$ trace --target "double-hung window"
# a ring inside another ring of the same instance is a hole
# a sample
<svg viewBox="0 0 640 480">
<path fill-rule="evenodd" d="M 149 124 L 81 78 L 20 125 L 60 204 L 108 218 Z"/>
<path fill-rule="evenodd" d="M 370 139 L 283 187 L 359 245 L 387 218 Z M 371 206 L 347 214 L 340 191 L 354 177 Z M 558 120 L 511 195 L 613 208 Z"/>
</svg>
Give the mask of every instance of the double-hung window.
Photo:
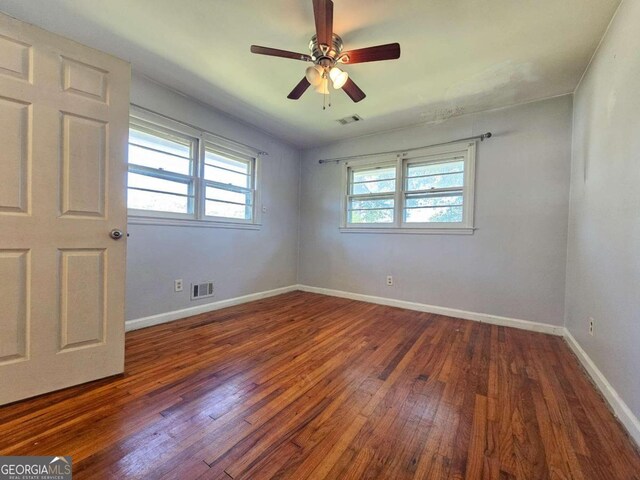
<svg viewBox="0 0 640 480">
<path fill-rule="evenodd" d="M 251 226 L 259 224 L 257 203 L 257 164 L 258 152 L 203 131 L 146 112 L 131 118 L 129 139 L 128 204 L 130 222 L 146 223 L 199 222 L 203 225 Z"/>
<path fill-rule="evenodd" d="M 342 231 L 371 232 L 452 233 L 473 233 L 474 178 L 475 164 L 475 143 L 466 142 L 411 151 L 391 156 L 379 156 L 374 160 L 351 161 L 345 164 L 346 191 L 344 197 Z"/>
<path fill-rule="evenodd" d="M 205 142 L 204 169 L 205 203 L 205 216 L 213 218 L 230 218 L 238 220 L 251 220 L 253 211 L 254 195 L 255 162 L 253 158 L 229 151 Z"/>
<path fill-rule="evenodd" d="M 156 126 L 149 125 L 133 120 L 130 125 L 129 138 L 128 209 L 133 212 L 165 212 L 168 216 L 183 217 L 191 217 L 195 210 L 195 195 L 196 183 L 194 174 L 197 149 L 197 139 Z"/>
<path fill-rule="evenodd" d="M 393 224 L 394 220 L 396 184 L 396 168 L 395 163 L 383 163 L 349 168 L 348 173 L 347 213 L 347 221 L 349 225 L 378 224 Z"/>
</svg>

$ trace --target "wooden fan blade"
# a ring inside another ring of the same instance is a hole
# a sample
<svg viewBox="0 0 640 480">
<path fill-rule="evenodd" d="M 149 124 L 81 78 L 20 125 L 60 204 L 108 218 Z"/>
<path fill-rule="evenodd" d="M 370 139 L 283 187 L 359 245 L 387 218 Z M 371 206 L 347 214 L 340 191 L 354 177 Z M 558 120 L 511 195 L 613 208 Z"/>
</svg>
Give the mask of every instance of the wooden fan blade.
<svg viewBox="0 0 640 480">
<path fill-rule="evenodd" d="M 347 51 L 342 53 L 340 57 L 340 62 L 347 64 L 351 64 L 369 62 L 387 60 L 398 59 L 400 56 L 400 45 L 397 43 L 388 44 Z"/>
<path fill-rule="evenodd" d="M 318 45 L 323 44 L 330 47 L 332 45 L 333 25 L 333 4 L 332 0 L 313 0 L 313 5 Z"/>
<path fill-rule="evenodd" d="M 283 50 L 255 45 L 251 45 L 251 52 L 257 54 L 287 58 L 298 60 L 307 61 L 313 61 L 309 55 Z"/>
<path fill-rule="evenodd" d="M 303 77 L 302 79 L 290 93 L 287 97 L 287 98 L 295 100 L 299 99 L 302 95 L 308 88 L 310 84 L 306 78 L 307 77 Z"/>
<path fill-rule="evenodd" d="M 350 77 L 342 88 L 349 97 L 356 103 L 364 99 L 366 95 L 355 83 Z"/>
</svg>

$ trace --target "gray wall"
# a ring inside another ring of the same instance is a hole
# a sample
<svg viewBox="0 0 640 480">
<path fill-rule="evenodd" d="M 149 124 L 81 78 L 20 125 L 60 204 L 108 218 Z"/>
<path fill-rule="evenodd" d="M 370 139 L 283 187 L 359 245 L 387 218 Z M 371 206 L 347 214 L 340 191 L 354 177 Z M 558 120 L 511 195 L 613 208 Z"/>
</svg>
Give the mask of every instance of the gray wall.
<svg viewBox="0 0 640 480">
<path fill-rule="evenodd" d="M 127 272 L 127 319 L 134 319 L 243 295 L 296 284 L 296 259 L 297 259 L 299 151 L 279 140 L 143 78 L 134 76 L 132 85 L 131 102 L 138 105 L 267 152 L 269 156 L 262 158 L 262 202 L 269 210 L 262 217 L 263 226 L 259 231 L 230 229 L 143 225 L 129 225 Z M 189 287 L 178 293 L 173 292 L 173 281 L 182 277 L 186 287 L 193 281 L 214 280 L 216 290 L 216 297 L 190 302 Z"/>
<path fill-rule="evenodd" d="M 636 416 L 640 416 L 640 289 L 640 39 L 637 28 L 640 24 L 640 1 L 628 0 L 623 2 L 575 95 L 567 281 L 566 326 Z M 596 319 L 594 337 L 588 334 L 588 317 Z"/>
<path fill-rule="evenodd" d="M 301 284 L 379 296 L 557 325 L 562 325 L 564 313 L 566 252 L 571 147 L 571 95 L 534 103 L 455 118 L 440 124 L 421 125 L 373 136 L 363 137 L 304 152 L 301 175 L 301 220 L 299 270 L 298 279 Z M 340 233 L 341 166 L 333 164 L 318 165 L 319 158 L 399 149 L 425 145 L 487 132 L 494 132 L 494 138 L 478 144 L 475 221 L 477 231 L 472 235 L 433 235 Z M 394 286 L 386 287 L 385 278 L 388 273 L 394 275 Z"/>
</svg>

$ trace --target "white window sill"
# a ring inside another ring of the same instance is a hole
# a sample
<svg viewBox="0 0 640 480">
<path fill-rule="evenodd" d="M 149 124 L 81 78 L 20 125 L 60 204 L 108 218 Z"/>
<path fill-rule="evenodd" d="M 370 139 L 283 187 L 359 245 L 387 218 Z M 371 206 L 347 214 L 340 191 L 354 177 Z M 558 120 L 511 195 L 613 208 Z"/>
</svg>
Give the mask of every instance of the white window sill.
<svg viewBox="0 0 640 480">
<path fill-rule="evenodd" d="M 129 216 L 127 222 L 128 224 L 135 225 L 147 225 L 170 226 L 185 227 L 208 228 L 223 228 L 230 229 L 253 230 L 261 230 L 262 224 L 252 223 L 228 222 L 213 221 L 192 219 L 162 218 L 158 217 Z"/>
<path fill-rule="evenodd" d="M 423 234 L 467 235 L 472 235 L 476 228 L 468 227 L 423 228 L 417 227 L 342 227 L 338 230 L 342 233 L 350 233 L 401 234 Z"/>
</svg>

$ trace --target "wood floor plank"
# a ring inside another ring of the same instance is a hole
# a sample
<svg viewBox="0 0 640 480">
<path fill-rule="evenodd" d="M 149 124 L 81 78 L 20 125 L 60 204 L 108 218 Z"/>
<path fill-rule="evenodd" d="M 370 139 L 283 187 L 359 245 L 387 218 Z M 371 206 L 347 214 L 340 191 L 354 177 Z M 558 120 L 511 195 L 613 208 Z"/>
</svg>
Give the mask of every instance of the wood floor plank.
<svg viewBox="0 0 640 480">
<path fill-rule="evenodd" d="M 75 479 L 113 478 L 142 479 L 396 479 L 619 479 L 640 480 L 640 455 L 562 338 L 413 311 L 302 292 L 293 292 L 126 334 L 126 373 L 0 408 L 0 455 L 72 455 Z"/>
</svg>

